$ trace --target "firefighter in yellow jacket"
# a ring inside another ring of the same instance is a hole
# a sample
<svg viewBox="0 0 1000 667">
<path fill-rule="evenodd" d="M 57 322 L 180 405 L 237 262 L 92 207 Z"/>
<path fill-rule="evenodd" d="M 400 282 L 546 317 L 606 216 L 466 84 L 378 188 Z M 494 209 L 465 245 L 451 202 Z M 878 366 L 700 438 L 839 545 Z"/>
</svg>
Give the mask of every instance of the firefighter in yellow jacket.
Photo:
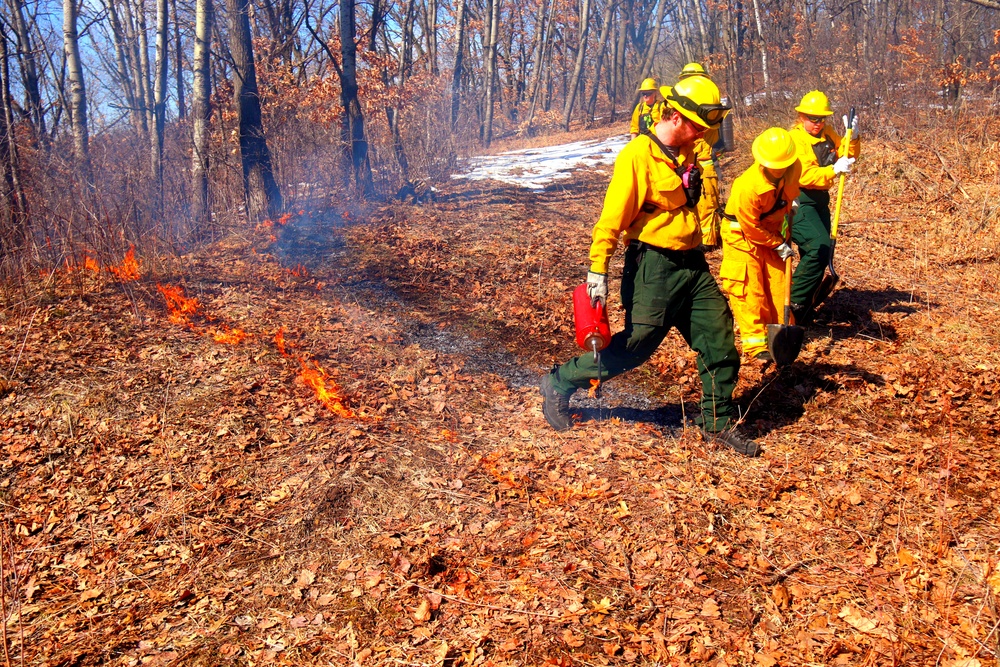
<svg viewBox="0 0 1000 667">
<path fill-rule="evenodd" d="M 763 361 L 772 361 L 767 344 L 767 325 L 780 323 L 782 317 L 785 260 L 794 254 L 784 234 L 783 222 L 799 192 L 800 165 L 795 142 L 789 132 L 782 128 L 770 128 L 757 137 L 752 144 L 752 152 L 755 162 L 733 183 L 724 218 L 722 231 L 723 259 L 720 268 L 721 287 L 727 295 L 739 330 L 744 355 Z"/>
<path fill-rule="evenodd" d="M 720 242 L 719 230 L 720 226 L 719 203 L 719 182 L 714 160 L 714 146 L 719 138 L 719 128 L 710 128 L 701 139 L 695 142 L 694 152 L 702 171 L 702 195 L 697 208 L 702 234 L 702 244 L 707 248 L 717 248 Z M 700 63 L 692 62 L 684 66 L 680 73 L 680 79 L 692 76 L 703 76 L 710 79 L 705 69 Z"/>
<path fill-rule="evenodd" d="M 658 89 L 656 80 L 652 78 L 645 78 L 640 86 L 639 92 L 641 97 L 633 112 L 630 125 L 630 133 L 632 139 L 636 138 L 639 134 L 643 134 L 649 131 L 652 124 L 651 112 L 657 103 L 657 95 Z"/>
<path fill-rule="evenodd" d="M 569 398 L 577 389 L 590 387 L 592 379 L 607 380 L 642 365 L 653 353 L 674 326 L 697 354 L 697 366 L 702 382 L 701 412 L 696 421 L 706 438 L 748 456 L 759 456 L 761 447 L 734 429 L 740 415 L 732 399 L 741 360 L 735 346 L 732 315 L 700 248 L 701 232 L 695 208 L 700 197 L 700 172 L 692 151 L 694 141 L 723 120 L 729 108 L 721 103 L 718 87 L 706 77 L 690 77 L 659 89 L 665 101 L 653 110 L 653 129 L 628 143 L 617 157 L 600 218 L 593 228 L 587 286 L 592 301 L 606 301 L 608 294 L 608 267 L 621 238 L 626 244 L 620 295 L 625 311 L 625 329 L 614 334 L 608 347 L 602 353 L 600 366 L 590 352 L 571 359 L 541 378 L 544 417 L 555 430 L 563 431 L 572 427 Z"/>
<path fill-rule="evenodd" d="M 850 146 L 844 144 L 841 137 L 828 121 L 833 114 L 827 96 L 817 89 L 806 94 L 795 109 L 798 113 L 798 120 L 791 131 L 802 167 L 800 183 L 799 207 L 792 225 L 792 235 L 800 254 L 800 260 L 793 276 L 791 306 L 797 324 L 806 325 L 811 321 L 816 304 L 814 299 L 830 259 L 831 249 L 831 237 L 830 190 L 840 175 L 849 173 L 860 152 L 857 116 L 853 121 Z"/>
</svg>

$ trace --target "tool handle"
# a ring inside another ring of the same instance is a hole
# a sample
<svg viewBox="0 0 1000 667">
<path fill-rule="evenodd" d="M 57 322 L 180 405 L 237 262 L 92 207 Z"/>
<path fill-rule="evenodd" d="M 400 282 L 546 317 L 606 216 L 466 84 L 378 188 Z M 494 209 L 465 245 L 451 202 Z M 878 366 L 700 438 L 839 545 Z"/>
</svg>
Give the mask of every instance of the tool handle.
<svg viewBox="0 0 1000 667">
<path fill-rule="evenodd" d="M 831 225 L 831 239 L 835 240 L 837 236 L 837 231 L 841 209 L 844 189 L 845 185 L 846 174 L 840 174 L 838 190 L 834 215 Z M 852 107 L 849 113 L 848 121 L 842 144 L 847 146 L 844 152 L 845 157 L 849 155 L 853 121 L 856 115 L 855 109 Z"/>
<path fill-rule="evenodd" d="M 783 301 L 784 310 L 783 317 L 783 323 L 787 326 L 790 322 L 791 299 L 790 301 L 792 277 L 792 257 L 790 254 L 785 260 L 784 300 Z M 785 217 L 785 239 L 786 243 L 790 241 L 792 236 L 791 231 L 791 227 L 794 215 L 798 207 L 798 202 L 793 202 L 792 212 Z"/>
</svg>

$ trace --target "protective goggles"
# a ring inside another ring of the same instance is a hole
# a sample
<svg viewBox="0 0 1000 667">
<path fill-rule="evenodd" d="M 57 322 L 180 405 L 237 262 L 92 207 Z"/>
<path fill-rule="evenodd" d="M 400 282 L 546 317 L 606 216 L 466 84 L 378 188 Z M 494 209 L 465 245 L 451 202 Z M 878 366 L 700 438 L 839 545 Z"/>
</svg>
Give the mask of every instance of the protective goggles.
<svg viewBox="0 0 1000 667">
<path fill-rule="evenodd" d="M 813 123 L 825 123 L 827 119 L 827 116 L 817 116 L 809 115 L 805 114 L 806 119 Z"/>
<path fill-rule="evenodd" d="M 682 96 L 675 94 L 671 94 L 666 100 L 677 104 L 686 110 L 695 114 L 708 126 L 712 127 L 720 124 L 726 115 L 731 110 L 731 106 L 726 104 L 698 104 L 686 96 Z"/>
</svg>

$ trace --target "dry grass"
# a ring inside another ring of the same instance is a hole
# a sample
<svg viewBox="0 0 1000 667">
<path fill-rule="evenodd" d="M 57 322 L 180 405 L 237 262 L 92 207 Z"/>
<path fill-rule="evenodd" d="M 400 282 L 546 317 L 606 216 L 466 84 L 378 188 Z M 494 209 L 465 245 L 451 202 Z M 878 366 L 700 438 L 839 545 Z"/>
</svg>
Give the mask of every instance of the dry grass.
<svg viewBox="0 0 1000 667">
<path fill-rule="evenodd" d="M 590 230 L 608 176 L 587 173 L 546 192 L 530 195 L 502 185 L 451 184 L 435 205 L 372 208 L 360 218 L 339 206 L 310 212 L 285 227 L 245 234 L 145 272 L 137 283 L 64 273 L 2 312 L 0 346 L 10 375 L 0 411 L 4 640 L 10 665 L 433 664 L 446 665 L 691 664 L 992 665 L 1000 651 L 996 443 L 998 435 L 997 221 L 988 201 L 997 149 L 936 142 L 942 158 L 970 197 L 966 199 L 935 158 L 915 163 L 911 149 L 937 136 L 915 128 L 908 140 L 870 140 L 847 195 L 837 262 L 844 279 L 794 367 L 782 373 L 745 367 L 737 394 L 766 453 L 754 462 L 708 447 L 682 422 L 699 397 L 693 357 L 673 335 L 649 365 L 606 386 L 604 399 L 574 401 L 581 423 L 565 435 L 547 429 L 534 383 L 544 368 L 573 354 L 567 293 L 582 277 Z M 361 418 L 338 419 L 300 383 L 298 356 L 320 363 Z M 156 282 L 180 285 L 203 304 L 205 316 L 186 326 L 169 322 Z M 238 346 L 218 345 L 202 332 L 210 324 L 242 327 L 254 337 Z M 733 177 L 747 153 L 732 156 Z M 283 327 L 285 354 L 274 336 Z"/>
</svg>

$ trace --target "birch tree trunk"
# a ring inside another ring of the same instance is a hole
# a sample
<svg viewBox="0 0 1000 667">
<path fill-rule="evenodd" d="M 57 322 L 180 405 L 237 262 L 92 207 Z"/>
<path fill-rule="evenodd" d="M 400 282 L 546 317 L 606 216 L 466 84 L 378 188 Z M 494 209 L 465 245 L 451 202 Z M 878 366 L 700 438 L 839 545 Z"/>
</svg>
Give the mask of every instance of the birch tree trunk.
<svg viewBox="0 0 1000 667">
<path fill-rule="evenodd" d="M 153 185 L 152 215 L 154 219 L 161 220 L 163 203 L 163 167 L 162 163 L 165 119 L 165 97 L 167 78 L 167 68 L 168 4 L 167 0 L 157 0 L 155 50 L 153 116 L 153 131 L 151 135 L 151 174 Z"/>
<path fill-rule="evenodd" d="M 270 152 L 263 132 L 260 103 L 248 14 L 249 0 L 227 0 L 227 9 L 230 16 L 230 49 L 234 63 L 234 95 L 238 113 L 239 137 L 246 211 L 250 220 L 275 217 L 283 208 L 281 193 L 274 178 Z"/>
<path fill-rule="evenodd" d="M 63 0 L 64 19 L 63 32 L 67 74 L 70 96 L 71 124 L 75 159 L 87 186 L 93 186 L 89 152 L 89 142 L 86 93 L 82 64 L 80 56 L 77 26 L 77 13 L 76 0 Z"/>
<path fill-rule="evenodd" d="M 192 113 L 193 117 L 192 156 L 192 196 L 194 227 L 194 234 L 196 238 L 201 236 L 210 219 L 209 186 L 208 172 L 209 168 L 209 135 L 212 110 L 210 101 L 211 97 L 210 55 L 213 14 L 213 0 L 196 0 L 195 11 L 196 20 L 193 57 L 193 68 Z"/>
<path fill-rule="evenodd" d="M 753 6 L 757 31 L 760 42 L 760 49 L 763 79 L 765 92 L 770 96 L 771 90 L 770 80 L 767 57 L 767 44 L 763 32 L 759 0 L 753 0 Z"/>
<path fill-rule="evenodd" d="M 492 0 L 492 9 L 490 13 L 488 45 L 485 80 L 486 90 L 486 105 L 484 127 L 484 144 L 488 148 L 492 141 L 495 91 L 496 87 L 496 58 L 500 0 Z"/>
<path fill-rule="evenodd" d="M 148 127 L 152 128 L 154 124 L 153 114 L 154 106 L 152 85 L 150 76 L 151 70 L 149 59 L 148 36 L 146 27 L 145 8 L 145 0 L 136 0 L 135 13 L 135 24 L 139 53 L 138 63 L 141 71 L 140 81 L 142 85 L 146 123 Z"/>
<path fill-rule="evenodd" d="M 573 72 L 568 87 L 563 117 L 564 130 L 568 131 L 571 117 L 582 75 L 589 31 L 590 5 L 590 0 L 582 0 L 582 5 L 580 16 L 579 41 Z"/>
<path fill-rule="evenodd" d="M 181 120 L 185 119 L 187 114 L 184 85 L 183 84 L 183 52 L 180 26 L 177 13 L 177 0 L 170 0 L 171 4 L 171 12 L 172 22 L 174 26 L 175 60 L 175 80 L 176 98 L 178 110 L 178 119 Z"/>
<path fill-rule="evenodd" d="M 466 5 L 468 0 L 459 0 L 458 11 L 456 21 L 456 50 L 452 80 L 451 119 L 451 131 L 455 133 L 460 107 L 460 92 L 464 61 L 465 23 Z"/>
</svg>

